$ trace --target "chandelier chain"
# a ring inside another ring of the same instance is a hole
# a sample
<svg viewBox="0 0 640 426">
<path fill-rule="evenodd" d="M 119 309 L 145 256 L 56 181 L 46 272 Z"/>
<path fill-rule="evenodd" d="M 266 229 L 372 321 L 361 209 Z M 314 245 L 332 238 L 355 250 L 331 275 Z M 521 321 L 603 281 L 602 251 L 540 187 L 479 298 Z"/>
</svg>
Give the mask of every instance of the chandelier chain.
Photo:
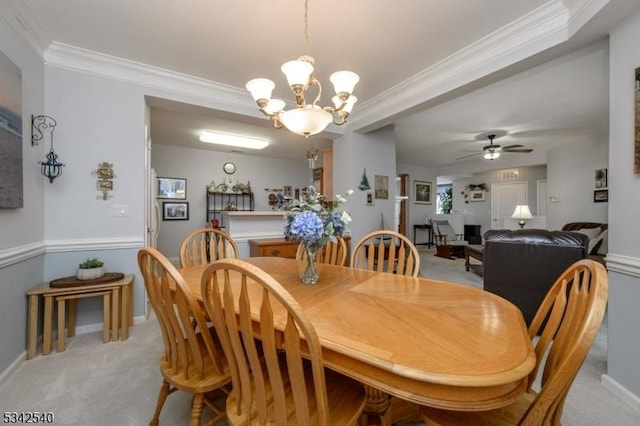
<svg viewBox="0 0 640 426">
<path fill-rule="evenodd" d="M 308 32 L 308 0 L 305 0 L 305 7 L 304 24 L 305 44 L 304 55 L 308 57 L 308 46 L 309 42 L 308 41 L 309 37 Z"/>
</svg>

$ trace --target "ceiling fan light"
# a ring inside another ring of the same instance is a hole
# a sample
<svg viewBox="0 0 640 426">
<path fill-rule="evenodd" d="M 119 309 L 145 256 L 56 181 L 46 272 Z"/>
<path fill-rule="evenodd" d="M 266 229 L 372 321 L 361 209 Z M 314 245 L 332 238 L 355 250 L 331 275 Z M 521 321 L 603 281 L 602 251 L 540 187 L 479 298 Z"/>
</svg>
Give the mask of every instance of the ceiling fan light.
<svg viewBox="0 0 640 426">
<path fill-rule="evenodd" d="M 275 86 L 274 82 L 268 79 L 264 78 L 256 78 L 247 82 L 245 86 L 252 96 L 255 102 L 256 101 L 263 99 L 269 100 L 271 98 L 271 94 Z"/>
<path fill-rule="evenodd" d="M 484 153 L 484 158 L 488 160 L 492 160 L 496 159 L 500 157 L 500 153 L 498 152 L 492 151 L 488 151 Z"/>
<path fill-rule="evenodd" d="M 351 94 L 359 80 L 359 76 L 355 73 L 350 71 L 338 71 L 331 74 L 330 79 L 333 85 L 336 94 L 345 93 Z"/>
<path fill-rule="evenodd" d="M 288 83 L 290 87 L 294 87 L 299 86 L 306 87 L 308 83 L 310 76 L 314 69 L 312 64 L 303 60 L 295 60 L 284 63 L 281 67 L 281 71 L 285 74 Z"/>
<path fill-rule="evenodd" d="M 292 132 L 307 137 L 322 132 L 332 121 L 332 117 L 330 113 L 317 106 L 311 105 L 305 105 L 307 106 L 286 111 L 282 113 L 280 120 L 285 127 Z"/>
</svg>

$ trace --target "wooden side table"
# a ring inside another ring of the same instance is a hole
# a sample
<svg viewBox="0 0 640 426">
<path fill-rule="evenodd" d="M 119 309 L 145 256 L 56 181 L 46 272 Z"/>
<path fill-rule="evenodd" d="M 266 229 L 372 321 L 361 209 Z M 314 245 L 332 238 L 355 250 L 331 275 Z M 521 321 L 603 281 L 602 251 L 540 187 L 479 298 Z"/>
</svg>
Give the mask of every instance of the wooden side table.
<svg viewBox="0 0 640 426">
<path fill-rule="evenodd" d="M 472 270 L 482 276 L 483 274 L 483 251 L 484 247 L 481 245 L 466 245 L 465 248 L 465 267 L 466 271 Z M 480 261 L 480 263 L 471 263 L 470 260 L 472 258 Z"/>
<path fill-rule="evenodd" d="M 415 224 L 414 227 L 414 232 L 413 239 L 414 245 L 427 245 L 429 249 L 434 244 L 433 237 L 433 228 L 431 224 Z M 427 232 L 427 242 L 422 243 L 418 243 L 416 237 L 416 231 L 418 230 L 426 230 Z"/>
<path fill-rule="evenodd" d="M 58 348 L 64 350 L 64 303 L 69 300 L 69 316 L 68 323 L 69 337 L 75 336 L 75 301 L 79 298 L 102 296 L 104 301 L 104 309 L 103 316 L 105 320 L 103 332 L 103 341 L 109 341 L 108 334 L 111 327 L 111 340 L 118 340 L 118 324 L 120 328 L 120 338 L 125 341 L 128 337 L 128 328 L 133 322 L 133 282 L 134 278 L 132 274 L 126 274 L 122 279 L 106 283 L 83 285 L 68 287 L 51 287 L 49 283 L 41 285 L 27 292 L 28 300 L 28 321 L 27 360 L 35 357 L 37 350 L 38 318 L 40 298 L 44 299 L 44 312 L 42 340 L 42 355 L 51 353 L 52 339 L 53 307 L 56 300 L 59 308 L 58 313 Z M 62 313 L 59 307 L 62 303 Z"/>
</svg>

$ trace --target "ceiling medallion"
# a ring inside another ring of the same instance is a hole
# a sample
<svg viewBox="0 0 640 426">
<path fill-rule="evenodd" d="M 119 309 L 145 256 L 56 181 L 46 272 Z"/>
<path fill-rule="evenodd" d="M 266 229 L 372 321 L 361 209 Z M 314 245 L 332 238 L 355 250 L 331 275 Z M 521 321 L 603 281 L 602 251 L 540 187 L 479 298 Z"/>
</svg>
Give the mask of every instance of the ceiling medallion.
<svg viewBox="0 0 640 426">
<path fill-rule="evenodd" d="M 281 70 L 285 74 L 288 83 L 295 96 L 297 107 L 289 110 L 284 110 L 286 103 L 280 99 L 271 99 L 271 94 L 275 86 L 274 82 L 265 78 L 255 78 L 246 83 L 246 87 L 251 93 L 258 106 L 260 111 L 268 117 L 276 128 L 285 127 L 292 132 L 306 137 L 322 132 L 330 123 L 341 125 L 345 123 L 357 99 L 352 93 L 355 86 L 359 80 L 359 76 L 355 73 L 350 71 L 337 71 L 330 76 L 330 80 L 333 84 L 336 94 L 332 99 L 334 106 L 321 107 L 317 105 L 322 93 L 320 82 L 312 75 L 314 68 L 314 58 L 308 55 L 308 0 L 305 0 L 304 30 L 305 44 L 305 53 L 296 60 L 290 61 L 282 65 Z M 318 93 L 313 103 L 307 104 L 304 97 L 304 92 L 311 86 L 317 86 Z"/>
</svg>

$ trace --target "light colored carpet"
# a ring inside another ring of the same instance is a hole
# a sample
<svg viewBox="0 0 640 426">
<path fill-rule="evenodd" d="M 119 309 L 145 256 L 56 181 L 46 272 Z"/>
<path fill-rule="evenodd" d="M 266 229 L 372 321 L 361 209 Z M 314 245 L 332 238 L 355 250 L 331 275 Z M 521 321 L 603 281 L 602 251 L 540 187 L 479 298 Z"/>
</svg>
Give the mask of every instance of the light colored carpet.
<svg viewBox="0 0 640 426">
<path fill-rule="evenodd" d="M 152 319 L 133 326 L 129 340 L 102 344 L 100 332 L 80 335 L 68 340 L 66 351 L 45 356 L 39 356 L 22 364 L 17 370 L 0 388 L 0 411 L 25 411 L 54 412 L 56 425 L 93 425 L 97 426 L 126 425 L 138 426 L 147 424 L 154 411 L 161 378 L 158 368 L 158 358 L 162 350 L 161 336 L 156 322 Z M 606 372 L 606 324 L 601 331 L 567 398 L 563 419 L 564 426 L 614 425 L 621 426 L 640 424 L 640 414 L 614 395 L 600 383 L 600 375 Z M 448 280 L 481 287 L 483 279 L 474 273 L 464 271 L 464 261 L 443 259 L 433 256 L 433 251 L 420 247 L 422 276 Z M 190 409 L 190 395 L 177 392 L 167 398 L 160 420 L 161 425 L 187 425 Z"/>
</svg>

